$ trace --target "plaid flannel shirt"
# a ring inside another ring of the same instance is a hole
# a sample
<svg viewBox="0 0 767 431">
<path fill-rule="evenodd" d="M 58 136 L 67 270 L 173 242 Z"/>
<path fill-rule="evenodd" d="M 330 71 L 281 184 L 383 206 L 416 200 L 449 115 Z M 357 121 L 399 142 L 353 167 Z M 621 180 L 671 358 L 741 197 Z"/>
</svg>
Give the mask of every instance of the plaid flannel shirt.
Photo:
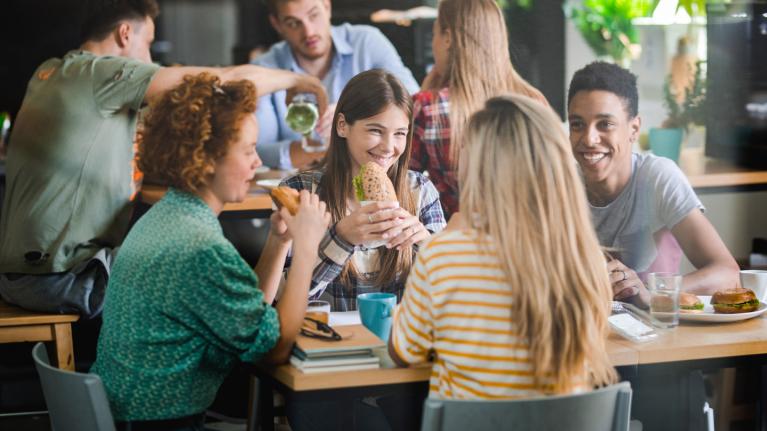
<svg viewBox="0 0 767 431">
<path fill-rule="evenodd" d="M 410 169 L 420 172 L 427 171 L 429 175 L 439 193 L 445 216 L 448 220 L 453 213 L 458 211 L 459 194 L 456 171 L 450 164 L 450 139 L 449 96 L 447 88 L 443 88 L 438 91 L 422 91 L 413 96 L 414 100 L 414 125 Z"/>
<path fill-rule="evenodd" d="M 373 281 L 378 269 L 378 250 L 352 245 L 337 235 L 334 222 L 319 245 L 319 262 L 313 272 L 309 295 L 311 299 L 321 299 L 330 302 L 333 311 L 349 311 L 357 309 L 356 298 L 358 294 L 373 292 L 383 292 L 394 293 L 401 300 L 408 274 L 399 274 L 390 282 L 383 285 L 375 285 Z M 417 205 L 420 221 L 430 233 L 440 232 L 446 224 L 438 193 L 433 184 L 423 175 L 413 171 L 408 171 L 408 179 L 412 190 L 418 198 Z M 281 184 L 299 190 L 306 190 L 316 192 L 323 174 L 320 170 L 299 173 L 283 180 Z M 340 282 L 339 277 L 345 265 L 350 259 L 354 259 L 356 270 L 363 276 L 352 280 L 348 287 Z M 286 269 L 290 266 L 290 259 L 287 260 Z"/>
</svg>

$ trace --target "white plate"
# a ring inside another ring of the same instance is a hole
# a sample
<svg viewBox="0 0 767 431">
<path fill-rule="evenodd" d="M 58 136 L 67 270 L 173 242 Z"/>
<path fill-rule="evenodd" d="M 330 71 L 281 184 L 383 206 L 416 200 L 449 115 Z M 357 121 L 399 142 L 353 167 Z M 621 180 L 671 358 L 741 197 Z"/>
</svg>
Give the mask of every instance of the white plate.
<svg viewBox="0 0 767 431">
<path fill-rule="evenodd" d="M 271 190 L 278 187 L 281 181 L 280 179 L 261 179 L 263 180 L 258 180 L 256 181 L 256 185 L 257 185 L 264 188 L 268 190 Z"/>
<path fill-rule="evenodd" d="M 261 174 L 269 172 L 271 170 L 268 166 L 264 165 L 261 165 L 255 169 L 255 174 Z"/>
<path fill-rule="evenodd" d="M 760 302 L 759 309 L 753 312 L 729 314 L 715 313 L 713 308 L 710 304 L 711 296 L 698 296 L 704 305 L 703 313 L 680 313 L 680 320 L 686 321 L 720 323 L 731 322 L 746 320 L 763 314 L 767 309 L 767 304 L 763 302 Z"/>
</svg>

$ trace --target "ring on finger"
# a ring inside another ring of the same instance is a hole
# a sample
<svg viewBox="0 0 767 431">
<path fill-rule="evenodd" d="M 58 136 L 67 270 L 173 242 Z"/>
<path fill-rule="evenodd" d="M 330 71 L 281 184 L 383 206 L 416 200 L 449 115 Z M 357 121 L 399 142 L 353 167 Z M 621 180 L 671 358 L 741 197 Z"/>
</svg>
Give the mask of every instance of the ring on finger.
<svg viewBox="0 0 767 431">
<path fill-rule="evenodd" d="M 372 215 L 370 214 L 368 214 L 368 220 L 370 224 L 373 224 L 374 223 L 372 217 Z"/>
<path fill-rule="evenodd" d="M 621 271 L 623 277 L 621 281 L 625 281 L 627 279 L 627 275 L 625 271 L 624 270 L 620 270 L 620 273 Z"/>
</svg>

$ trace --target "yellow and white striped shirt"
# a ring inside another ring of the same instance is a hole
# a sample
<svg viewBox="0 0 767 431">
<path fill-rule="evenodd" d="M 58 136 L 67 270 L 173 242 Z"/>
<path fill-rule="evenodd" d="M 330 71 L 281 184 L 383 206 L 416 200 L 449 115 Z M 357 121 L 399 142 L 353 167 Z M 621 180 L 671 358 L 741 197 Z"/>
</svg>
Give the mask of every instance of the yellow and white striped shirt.
<svg viewBox="0 0 767 431">
<path fill-rule="evenodd" d="M 400 358 L 411 364 L 428 362 L 434 356 L 430 384 L 430 396 L 442 398 L 471 399 L 524 398 L 545 395 L 544 387 L 535 385 L 525 337 L 518 335 L 512 314 L 512 292 L 489 239 L 479 239 L 472 230 L 459 231 L 445 231 L 436 235 L 421 248 L 408 280 L 402 302 L 395 316 L 392 337 L 393 346 Z"/>
</svg>

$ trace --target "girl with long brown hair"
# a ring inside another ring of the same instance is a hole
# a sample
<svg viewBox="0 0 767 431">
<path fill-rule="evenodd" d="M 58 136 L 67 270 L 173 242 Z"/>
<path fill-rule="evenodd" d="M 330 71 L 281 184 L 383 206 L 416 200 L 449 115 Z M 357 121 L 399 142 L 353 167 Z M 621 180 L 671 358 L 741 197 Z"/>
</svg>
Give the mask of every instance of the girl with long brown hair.
<svg viewBox="0 0 767 431">
<path fill-rule="evenodd" d="M 513 67 L 509 54 L 508 36 L 502 12 L 494 0 L 444 0 L 439 3 L 438 18 L 434 21 L 432 46 L 434 66 L 422 85 L 422 91 L 414 95 L 414 126 L 413 147 L 410 168 L 419 172 L 427 171 L 439 192 L 447 219 L 458 210 L 458 189 L 456 173 L 462 131 L 470 115 L 481 107 L 488 98 L 502 94 L 513 93 L 528 96 L 547 104 L 543 95 L 520 76 Z"/>
<path fill-rule="evenodd" d="M 411 364 L 433 361 L 430 395 L 445 398 L 513 398 L 565 393 L 611 383 L 616 377 L 605 348 L 612 293 L 602 253 L 592 225 L 586 199 L 567 139 L 554 112 L 528 97 L 512 95 L 490 99 L 469 121 L 459 168 L 461 191 L 460 210 L 467 228 L 443 231 L 422 246 L 407 283 L 406 293 L 396 315 L 390 341 L 390 351 L 397 362 Z"/>
<path fill-rule="evenodd" d="M 446 226 L 438 194 L 432 183 L 421 174 L 408 170 L 412 133 L 411 124 L 412 102 L 407 91 L 398 79 L 386 71 L 374 69 L 355 76 L 344 89 L 338 101 L 334 115 L 329 148 L 326 157 L 318 168 L 302 172 L 285 180 L 283 184 L 299 190 L 316 191 L 327 205 L 332 219 L 332 224 L 320 246 L 319 255 L 321 261 L 314 271 L 310 293 L 311 298 L 328 300 L 336 311 L 356 310 L 356 295 L 368 292 L 393 292 L 400 298 L 418 244 Z M 392 182 L 399 202 L 377 202 L 363 207 L 355 197 L 352 179 L 367 162 L 374 162 L 384 169 Z M 384 246 L 368 248 L 364 244 L 386 241 Z"/>
</svg>

